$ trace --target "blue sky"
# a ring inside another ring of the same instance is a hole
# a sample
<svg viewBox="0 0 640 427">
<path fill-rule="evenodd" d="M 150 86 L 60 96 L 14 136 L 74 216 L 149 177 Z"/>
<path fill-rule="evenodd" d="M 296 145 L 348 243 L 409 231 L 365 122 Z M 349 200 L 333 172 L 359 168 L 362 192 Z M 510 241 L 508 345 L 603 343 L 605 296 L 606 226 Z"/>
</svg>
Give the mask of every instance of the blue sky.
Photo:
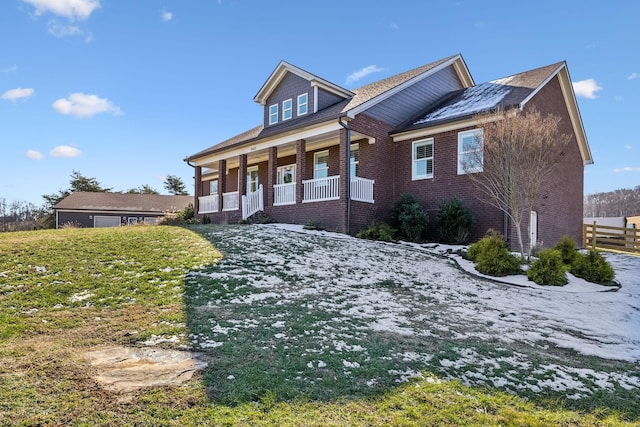
<svg viewBox="0 0 640 427">
<path fill-rule="evenodd" d="M 0 198 L 43 204 L 42 196 L 67 188 L 74 169 L 114 190 L 123 191 L 146 184 L 164 193 L 163 182 L 167 174 L 180 176 L 192 192 L 193 170 L 181 159 L 261 123 L 261 107 L 252 99 L 281 59 L 345 87 L 352 88 L 461 52 L 477 84 L 566 59 L 595 163 L 585 168 L 585 194 L 640 186 L 640 133 L 636 129 L 640 116 L 640 1 L 479 1 L 325 0 L 321 1 L 201 0 L 1 0 L 0 9 Z"/>
</svg>

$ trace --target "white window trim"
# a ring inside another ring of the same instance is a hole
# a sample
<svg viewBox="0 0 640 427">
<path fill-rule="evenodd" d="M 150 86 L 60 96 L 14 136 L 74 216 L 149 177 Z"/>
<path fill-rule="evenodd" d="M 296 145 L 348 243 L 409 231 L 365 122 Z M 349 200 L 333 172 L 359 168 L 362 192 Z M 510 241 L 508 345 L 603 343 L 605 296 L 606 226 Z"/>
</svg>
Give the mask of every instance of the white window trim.
<svg viewBox="0 0 640 427">
<path fill-rule="evenodd" d="M 297 116 L 301 116 L 307 114 L 309 109 L 308 102 L 308 93 L 305 93 L 297 96 Z M 301 106 L 304 105 L 305 107 L 305 111 L 301 113 Z M 301 97 L 305 97 L 305 101 L 301 102 Z"/>
<path fill-rule="evenodd" d="M 250 193 L 251 185 L 250 177 L 252 172 L 258 172 L 258 166 L 251 166 L 246 169 L 247 180 L 246 185 L 247 194 Z M 260 175 L 256 174 L 256 190 L 253 191 L 256 191 L 259 186 L 259 176 Z"/>
<path fill-rule="evenodd" d="M 433 179 L 434 163 L 434 138 L 429 138 L 427 139 L 420 140 L 412 142 L 412 180 Z M 416 147 L 426 145 L 431 145 L 432 149 L 432 156 L 420 159 L 416 159 Z M 424 175 L 417 175 L 417 169 L 416 164 L 420 161 L 426 161 L 428 165 L 428 160 L 431 160 L 432 167 L 431 168 L 431 173 L 427 173 Z"/>
<path fill-rule="evenodd" d="M 479 165 L 476 169 L 467 171 L 465 171 L 463 166 L 462 161 L 464 155 L 470 153 L 483 150 L 483 140 L 480 141 L 480 148 L 477 150 L 463 151 L 463 138 L 470 134 L 474 136 L 474 139 L 478 134 L 482 140 L 483 134 L 482 129 L 473 129 L 475 130 L 466 131 L 458 133 L 458 150 L 457 163 L 458 175 L 463 175 L 469 173 L 477 173 L 483 171 L 483 164 Z M 481 159 L 483 162 L 483 157 Z"/>
<path fill-rule="evenodd" d="M 219 181 L 218 179 L 214 179 L 209 182 L 209 193 L 210 195 L 214 195 L 217 194 L 217 190 L 219 185 Z M 215 181 L 216 192 L 212 192 L 212 186 Z"/>
<path fill-rule="evenodd" d="M 292 119 L 293 117 L 293 103 L 292 98 L 291 98 L 284 100 L 282 103 L 282 119 L 283 121 Z M 289 108 L 285 107 L 285 103 L 289 103 Z M 289 117 L 287 117 L 287 112 L 289 113 Z"/>
<path fill-rule="evenodd" d="M 349 164 L 350 162 L 349 170 L 350 178 L 356 177 L 359 164 L 359 154 L 357 160 L 352 162 L 352 160 L 351 162 L 352 157 L 351 153 L 354 151 L 360 151 L 359 146 L 360 145 L 356 143 L 350 145 L 350 149 Z"/>
<path fill-rule="evenodd" d="M 283 182 L 277 182 L 279 181 L 283 181 L 284 176 L 283 172 L 287 170 L 287 169 L 291 169 L 293 177 L 291 183 L 295 183 L 296 181 L 296 163 L 277 167 L 276 182 L 277 185 L 282 184 L 286 184 Z"/>
<path fill-rule="evenodd" d="M 313 171 L 314 179 L 318 179 L 318 178 L 317 174 L 318 170 L 326 170 L 327 172 L 327 178 L 329 175 L 328 171 L 329 169 L 328 159 L 326 168 L 318 169 L 317 164 L 318 166 L 317 159 L 322 156 L 327 156 L 327 160 L 329 157 L 329 150 L 326 150 L 318 152 L 314 153 Z"/>
<path fill-rule="evenodd" d="M 273 104 L 269 106 L 269 124 L 272 125 L 278 123 L 278 104 Z"/>
</svg>

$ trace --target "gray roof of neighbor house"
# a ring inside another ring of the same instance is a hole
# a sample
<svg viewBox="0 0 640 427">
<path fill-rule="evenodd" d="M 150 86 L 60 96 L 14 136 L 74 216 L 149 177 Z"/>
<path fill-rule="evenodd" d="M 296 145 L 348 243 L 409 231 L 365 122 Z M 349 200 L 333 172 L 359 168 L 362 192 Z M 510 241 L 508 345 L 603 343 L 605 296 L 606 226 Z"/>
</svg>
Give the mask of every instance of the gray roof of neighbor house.
<svg viewBox="0 0 640 427">
<path fill-rule="evenodd" d="M 186 158 L 187 161 L 245 143 L 265 137 L 278 134 L 286 131 L 322 122 L 345 115 L 349 111 L 355 108 L 384 95 L 395 88 L 448 61 L 461 55 L 453 55 L 448 57 L 363 86 L 357 89 L 350 90 L 355 96 L 343 100 L 322 110 L 298 120 L 285 122 L 265 128 L 261 125 L 255 127 Z"/>
<path fill-rule="evenodd" d="M 111 211 L 160 213 L 181 211 L 193 202 L 193 196 L 171 195 L 139 194 L 129 194 L 105 192 L 74 192 L 56 204 L 53 208 L 57 210 Z"/>
<path fill-rule="evenodd" d="M 506 109 L 517 107 L 524 101 L 550 77 L 554 75 L 565 62 L 560 62 L 554 64 L 484 83 L 454 92 L 428 109 L 417 117 L 412 118 L 396 131 L 404 131 L 414 128 L 427 127 L 443 123 L 471 117 L 479 113 L 492 111 L 499 108 Z"/>
</svg>

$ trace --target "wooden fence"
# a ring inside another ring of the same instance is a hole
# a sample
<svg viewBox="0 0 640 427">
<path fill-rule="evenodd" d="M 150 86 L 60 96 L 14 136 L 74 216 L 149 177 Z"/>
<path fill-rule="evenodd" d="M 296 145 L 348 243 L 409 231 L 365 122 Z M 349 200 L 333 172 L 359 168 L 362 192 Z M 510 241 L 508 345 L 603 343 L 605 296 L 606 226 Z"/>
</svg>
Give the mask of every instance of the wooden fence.
<svg viewBox="0 0 640 427">
<path fill-rule="evenodd" d="M 609 249 L 627 252 L 640 253 L 640 230 L 633 228 L 627 228 L 599 225 L 595 222 L 592 224 L 583 224 L 583 242 L 585 247 L 591 247 L 595 249 Z"/>
</svg>

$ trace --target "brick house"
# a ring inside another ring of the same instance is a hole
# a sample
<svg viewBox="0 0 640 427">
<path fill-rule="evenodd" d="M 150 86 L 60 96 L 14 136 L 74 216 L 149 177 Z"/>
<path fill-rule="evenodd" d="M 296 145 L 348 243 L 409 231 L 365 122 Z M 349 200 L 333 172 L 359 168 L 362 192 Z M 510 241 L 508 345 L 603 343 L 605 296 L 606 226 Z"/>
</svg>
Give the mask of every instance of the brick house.
<svg viewBox="0 0 640 427">
<path fill-rule="evenodd" d="M 376 220 L 386 220 L 391 204 L 405 193 L 414 194 L 429 215 L 431 234 L 435 235 L 435 213 L 441 201 L 455 196 L 464 201 L 474 212 L 477 222 L 474 239 L 481 237 L 489 227 L 509 233 L 509 225 L 503 213 L 480 200 L 468 177 L 459 166 L 465 155 L 464 149 L 481 147 L 482 141 L 477 141 L 477 114 L 501 108 L 535 108 L 543 114 L 550 113 L 561 116 L 561 132 L 572 136 L 571 148 L 553 177 L 545 186 L 541 200 L 532 216 L 535 222 L 533 241 L 551 244 L 566 234 L 581 242 L 584 166 L 593 162 L 565 61 L 500 79 L 476 85 L 461 55 L 454 55 L 352 90 L 348 90 L 286 62 L 280 62 L 253 99 L 264 107 L 262 124 L 186 158 L 186 162 L 195 168 L 195 208 L 198 216 L 208 215 L 212 221 L 224 223 L 236 222 L 260 211 L 279 222 L 303 224 L 315 220 L 329 230 L 354 233 Z"/>
</svg>

